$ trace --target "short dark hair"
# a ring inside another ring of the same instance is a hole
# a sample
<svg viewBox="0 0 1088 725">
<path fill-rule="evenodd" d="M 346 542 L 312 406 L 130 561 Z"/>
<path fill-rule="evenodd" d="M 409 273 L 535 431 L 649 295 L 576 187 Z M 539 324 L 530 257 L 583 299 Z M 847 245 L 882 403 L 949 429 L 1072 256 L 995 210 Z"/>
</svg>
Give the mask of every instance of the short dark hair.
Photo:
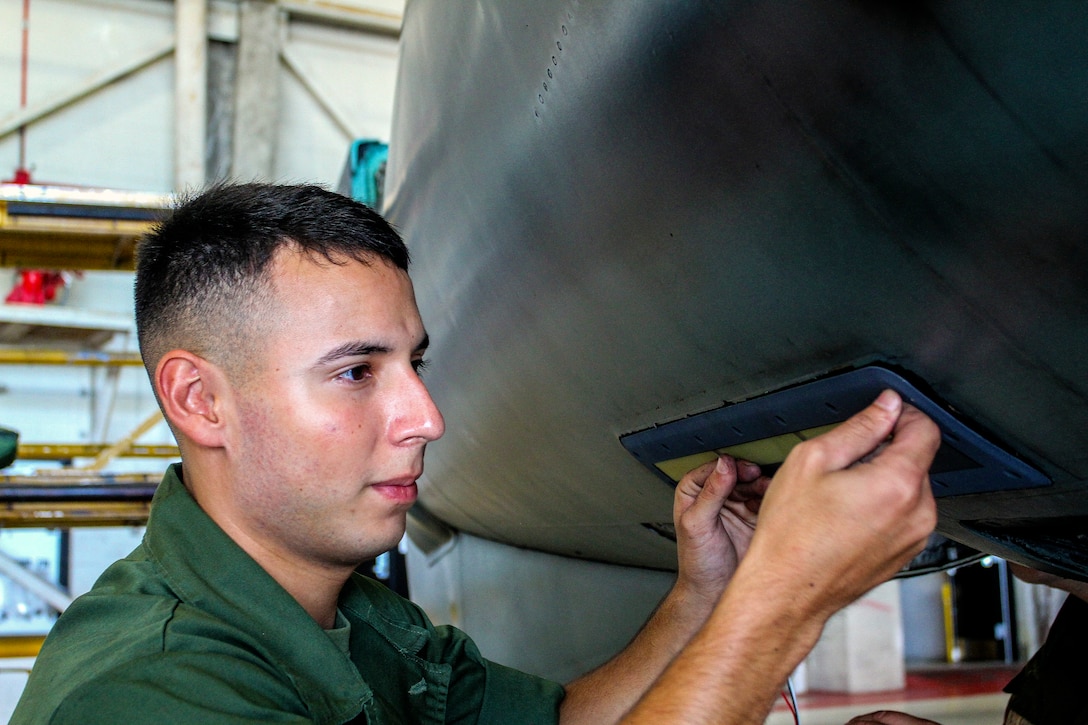
<svg viewBox="0 0 1088 725">
<path fill-rule="evenodd" d="M 217 184 L 199 194 L 179 200 L 172 213 L 138 244 L 135 290 L 135 312 L 138 338 L 148 371 L 152 374 L 159 358 L 170 349 L 181 347 L 210 358 L 219 350 L 246 334 L 238 325 L 246 313 L 258 310 L 269 294 L 270 265 L 279 249 L 290 246 L 318 261 L 341 264 L 352 260 L 367 264 L 381 258 L 406 271 L 410 256 L 399 234 L 374 210 L 345 196 L 314 185 L 246 184 Z"/>
</svg>

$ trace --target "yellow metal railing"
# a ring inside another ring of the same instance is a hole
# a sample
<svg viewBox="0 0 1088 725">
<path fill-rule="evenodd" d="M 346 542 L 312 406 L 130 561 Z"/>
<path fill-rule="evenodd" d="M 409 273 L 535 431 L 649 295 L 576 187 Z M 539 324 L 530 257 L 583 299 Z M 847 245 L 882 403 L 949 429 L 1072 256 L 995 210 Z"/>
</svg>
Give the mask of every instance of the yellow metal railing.
<svg viewBox="0 0 1088 725">
<path fill-rule="evenodd" d="M 74 444 L 32 443 L 30 444 L 19 444 L 17 448 L 17 459 L 39 461 L 66 461 L 77 458 L 96 458 L 110 446 L 106 444 Z M 152 445 L 135 443 L 123 453 L 124 458 L 180 458 L 180 453 L 176 445 Z"/>
<path fill-rule="evenodd" d="M 138 352 L 95 352 L 34 349 L 2 348 L 0 352 L 0 364 L 45 365 L 75 365 L 116 367 L 123 366 L 142 366 L 142 359 Z"/>
<path fill-rule="evenodd" d="M 45 638 L 44 635 L 20 635 L 16 636 L 0 636 L 0 658 L 29 657 L 36 657 L 40 650 Z"/>
<path fill-rule="evenodd" d="M 15 502 L 0 503 L 0 528 L 60 528 L 106 526 L 141 526 L 146 524 L 150 509 L 150 501 L 96 501 L 92 502 Z"/>
</svg>

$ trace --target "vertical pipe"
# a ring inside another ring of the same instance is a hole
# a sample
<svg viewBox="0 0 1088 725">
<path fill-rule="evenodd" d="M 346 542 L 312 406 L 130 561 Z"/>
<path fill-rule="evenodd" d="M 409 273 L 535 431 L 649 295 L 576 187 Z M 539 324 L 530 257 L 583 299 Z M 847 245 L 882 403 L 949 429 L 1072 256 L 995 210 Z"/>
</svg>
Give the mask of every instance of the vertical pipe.
<svg viewBox="0 0 1088 725">
<path fill-rule="evenodd" d="M 1003 633 L 1003 659 L 1005 664 L 1012 664 L 1015 660 L 1015 652 L 1014 643 L 1015 627 L 1009 569 L 1006 562 L 1001 559 L 996 559 L 998 570 Z"/>
<path fill-rule="evenodd" d="M 945 635 L 946 662 L 957 663 L 961 660 L 961 654 L 956 641 L 954 596 L 952 575 L 946 573 L 941 586 L 941 595 Z"/>
<path fill-rule="evenodd" d="M 175 58 L 175 191 L 202 187 L 205 181 L 207 90 L 207 0 L 175 0 L 176 43 Z"/>
<path fill-rule="evenodd" d="M 21 74 L 20 97 L 20 108 L 25 109 L 27 102 L 27 85 L 28 63 L 29 39 L 29 24 L 30 0 L 24 0 L 23 5 L 21 36 Z"/>
<path fill-rule="evenodd" d="M 27 105 L 28 84 L 29 46 L 29 30 L 30 0 L 24 0 L 22 12 L 21 45 L 20 94 L 20 109 L 25 109 Z M 18 163 L 15 180 L 19 183 L 29 183 L 29 175 L 26 164 L 26 124 L 19 126 L 18 134 L 19 138 Z"/>
</svg>

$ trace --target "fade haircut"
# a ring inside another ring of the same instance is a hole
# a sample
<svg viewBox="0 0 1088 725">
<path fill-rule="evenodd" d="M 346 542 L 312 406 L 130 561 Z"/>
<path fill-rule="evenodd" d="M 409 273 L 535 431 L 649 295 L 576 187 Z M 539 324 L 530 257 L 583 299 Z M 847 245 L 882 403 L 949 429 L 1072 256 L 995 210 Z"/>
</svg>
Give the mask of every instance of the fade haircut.
<svg viewBox="0 0 1088 725">
<path fill-rule="evenodd" d="M 224 367 L 229 375 L 237 372 L 249 338 L 261 333 L 255 328 L 272 301 L 270 277 L 273 259 L 280 248 L 292 248 L 319 263 L 343 264 L 353 260 L 367 265 L 379 258 L 407 271 L 410 255 L 399 235 L 379 214 L 362 204 L 318 186 L 251 184 L 216 185 L 199 194 L 179 201 L 170 216 L 143 239 L 137 249 L 135 308 L 138 339 L 148 374 L 153 376 L 160 357 L 171 349 L 183 348 Z"/>
</svg>

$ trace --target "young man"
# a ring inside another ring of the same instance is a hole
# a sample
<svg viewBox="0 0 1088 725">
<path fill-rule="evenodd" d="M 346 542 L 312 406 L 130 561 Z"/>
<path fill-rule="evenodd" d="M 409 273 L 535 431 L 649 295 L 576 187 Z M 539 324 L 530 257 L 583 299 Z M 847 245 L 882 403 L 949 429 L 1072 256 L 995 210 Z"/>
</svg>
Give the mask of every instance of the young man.
<svg viewBox="0 0 1088 725">
<path fill-rule="evenodd" d="M 488 662 L 462 632 L 432 625 L 417 607 L 353 572 L 360 563 L 395 546 L 402 536 L 428 443 L 443 435 L 444 424 L 419 375 L 428 341 L 407 272 L 408 254 L 394 230 L 368 208 L 316 187 L 220 186 L 182 204 L 140 247 L 135 308 L 141 348 L 156 396 L 178 441 L 183 462 L 169 471 L 155 496 L 144 542 L 61 617 L 42 650 L 12 723 L 431 723 L 761 723 L 781 683 L 815 642 L 828 616 L 889 576 L 921 548 L 936 519 L 926 471 L 939 442 L 937 427 L 890 392 L 830 434 L 797 447 L 769 485 L 755 466 L 725 458 L 697 469 L 680 481 L 675 498 L 679 567 L 676 585 L 636 639 L 616 659 L 565 687 Z M 869 462 L 856 463 L 890 439 Z"/>
</svg>

